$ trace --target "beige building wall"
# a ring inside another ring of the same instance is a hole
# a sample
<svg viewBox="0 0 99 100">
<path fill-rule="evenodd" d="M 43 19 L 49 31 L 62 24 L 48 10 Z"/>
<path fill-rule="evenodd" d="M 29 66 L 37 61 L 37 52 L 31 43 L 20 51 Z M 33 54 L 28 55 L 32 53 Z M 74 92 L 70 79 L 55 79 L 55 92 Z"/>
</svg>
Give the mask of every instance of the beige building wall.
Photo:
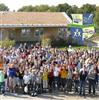
<svg viewBox="0 0 99 100">
<path fill-rule="evenodd" d="M 3 39 L 7 38 L 14 39 L 16 41 L 40 41 L 43 36 L 46 37 L 52 37 L 50 36 L 54 37 L 53 36 L 57 37 L 58 29 L 59 28 L 53 28 L 55 27 L 50 28 L 46 27 L 48 28 L 43 28 L 43 34 L 39 36 L 37 36 L 36 37 L 35 32 L 38 28 L 30 28 L 31 31 L 30 34 L 25 35 L 27 36 L 22 35 L 21 31 L 22 32 L 21 30 L 24 29 L 26 28 L 15 28 L 3 29 L 2 34 L 3 32 Z"/>
<path fill-rule="evenodd" d="M 9 31 L 9 38 L 11 38 L 11 37 L 16 41 L 33 41 L 33 37 L 34 29 L 31 29 L 31 33 L 30 33 L 26 35 L 22 35 L 21 31 L 22 32 L 21 30 L 26 28 L 17 28 L 12 30 L 11 28 Z"/>
<path fill-rule="evenodd" d="M 4 29 L 0 29 L 0 40 L 7 40 L 9 37 L 9 32 Z"/>
<path fill-rule="evenodd" d="M 58 28 L 52 28 L 54 27 L 50 28 L 44 28 L 44 37 L 49 37 L 53 36 L 57 37 L 58 33 L 57 35 L 58 31 Z"/>
</svg>

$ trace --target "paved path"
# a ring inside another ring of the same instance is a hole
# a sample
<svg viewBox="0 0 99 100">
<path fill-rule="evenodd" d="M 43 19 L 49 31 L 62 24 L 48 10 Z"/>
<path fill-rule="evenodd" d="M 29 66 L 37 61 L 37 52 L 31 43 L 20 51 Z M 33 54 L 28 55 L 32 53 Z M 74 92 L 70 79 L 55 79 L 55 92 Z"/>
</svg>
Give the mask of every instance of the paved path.
<svg viewBox="0 0 99 100">
<path fill-rule="evenodd" d="M 0 100 L 99 100 L 99 95 L 95 96 L 89 96 L 83 97 L 72 94 L 70 94 L 66 95 L 62 93 L 58 94 L 55 93 L 51 94 L 45 94 L 39 95 L 36 97 L 31 97 L 27 95 L 8 95 L 10 96 L 6 95 L 7 96 L 0 95 Z"/>
</svg>

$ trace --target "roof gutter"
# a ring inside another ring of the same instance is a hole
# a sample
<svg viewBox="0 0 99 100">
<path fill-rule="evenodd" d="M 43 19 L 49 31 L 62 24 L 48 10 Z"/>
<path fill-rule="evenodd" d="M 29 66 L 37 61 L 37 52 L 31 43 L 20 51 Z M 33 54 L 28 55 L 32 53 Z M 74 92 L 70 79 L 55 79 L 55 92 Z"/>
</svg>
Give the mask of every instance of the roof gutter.
<svg viewBox="0 0 99 100">
<path fill-rule="evenodd" d="M 66 27 L 68 25 L 66 24 L 0 24 L 0 28 L 4 28 L 17 27 Z"/>
</svg>

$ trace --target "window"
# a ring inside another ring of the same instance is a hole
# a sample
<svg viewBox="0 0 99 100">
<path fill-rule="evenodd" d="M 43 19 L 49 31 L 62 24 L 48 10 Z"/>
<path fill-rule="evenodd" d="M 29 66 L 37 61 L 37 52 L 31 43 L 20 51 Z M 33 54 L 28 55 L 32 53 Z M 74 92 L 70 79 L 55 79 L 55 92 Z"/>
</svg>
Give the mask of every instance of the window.
<svg viewBox="0 0 99 100">
<path fill-rule="evenodd" d="M 11 40 L 15 39 L 15 34 L 14 33 L 10 33 L 9 36 L 9 37 Z"/>
<path fill-rule="evenodd" d="M 0 29 L 0 40 L 2 40 L 2 35 L 3 35 Z"/>
<path fill-rule="evenodd" d="M 40 36 L 40 34 L 39 30 L 36 30 L 35 32 L 35 36 L 38 37 Z"/>
<path fill-rule="evenodd" d="M 36 37 L 40 37 L 43 33 L 43 28 L 37 28 L 34 33 L 35 38 Z"/>
<path fill-rule="evenodd" d="M 21 30 L 21 36 L 24 37 L 30 37 L 31 31 L 30 29 L 25 29 L 25 28 Z"/>
<path fill-rule="evenodd" d="M 67 29 L 65 28 L 59 28 L 58 31 L 58 37 L 63 38 L 65 37 L 67 33 Z"/>
</svg>

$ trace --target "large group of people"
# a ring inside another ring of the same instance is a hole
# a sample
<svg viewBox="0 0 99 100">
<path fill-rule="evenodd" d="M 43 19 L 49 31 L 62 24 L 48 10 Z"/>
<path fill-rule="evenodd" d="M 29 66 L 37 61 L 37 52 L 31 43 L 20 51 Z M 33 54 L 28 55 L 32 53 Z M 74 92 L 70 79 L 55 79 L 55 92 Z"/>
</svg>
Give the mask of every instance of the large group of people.
<svg viewBox="0 0 99 100">
<path fill-rule="evenodd" d="M 96 86 L 99 87 L 98 81 L 99 79 L 99 51 L 97 50 L 82 50 L 78 49 L 78 50 L 69 51 L 68 49 L 62 50 L 48 46 L 49 47 L 43 47 L 38 44 L 29 46 L 25 43 L 26 44 L 20 44 L 20 46 L 16 48 L 15 47 L 9 48 L 0 48 L 0 66 L 4 66 L 0 68 L 0 92 L 5 94 L 6 92 L 13 93 L 17 93 L 21 92 L 22 93 L 31 95 L 35 95 L 47 92 L 53 92 L 59 91 L 69 93 L 69 92 L 73 92 L 78 95 L 82 95 L 84 96 L 86 95 L 86 91 L 91 95 L 96 95 Z M 87 87 L 87 91 L 86 89 Z"/>
</svg>

